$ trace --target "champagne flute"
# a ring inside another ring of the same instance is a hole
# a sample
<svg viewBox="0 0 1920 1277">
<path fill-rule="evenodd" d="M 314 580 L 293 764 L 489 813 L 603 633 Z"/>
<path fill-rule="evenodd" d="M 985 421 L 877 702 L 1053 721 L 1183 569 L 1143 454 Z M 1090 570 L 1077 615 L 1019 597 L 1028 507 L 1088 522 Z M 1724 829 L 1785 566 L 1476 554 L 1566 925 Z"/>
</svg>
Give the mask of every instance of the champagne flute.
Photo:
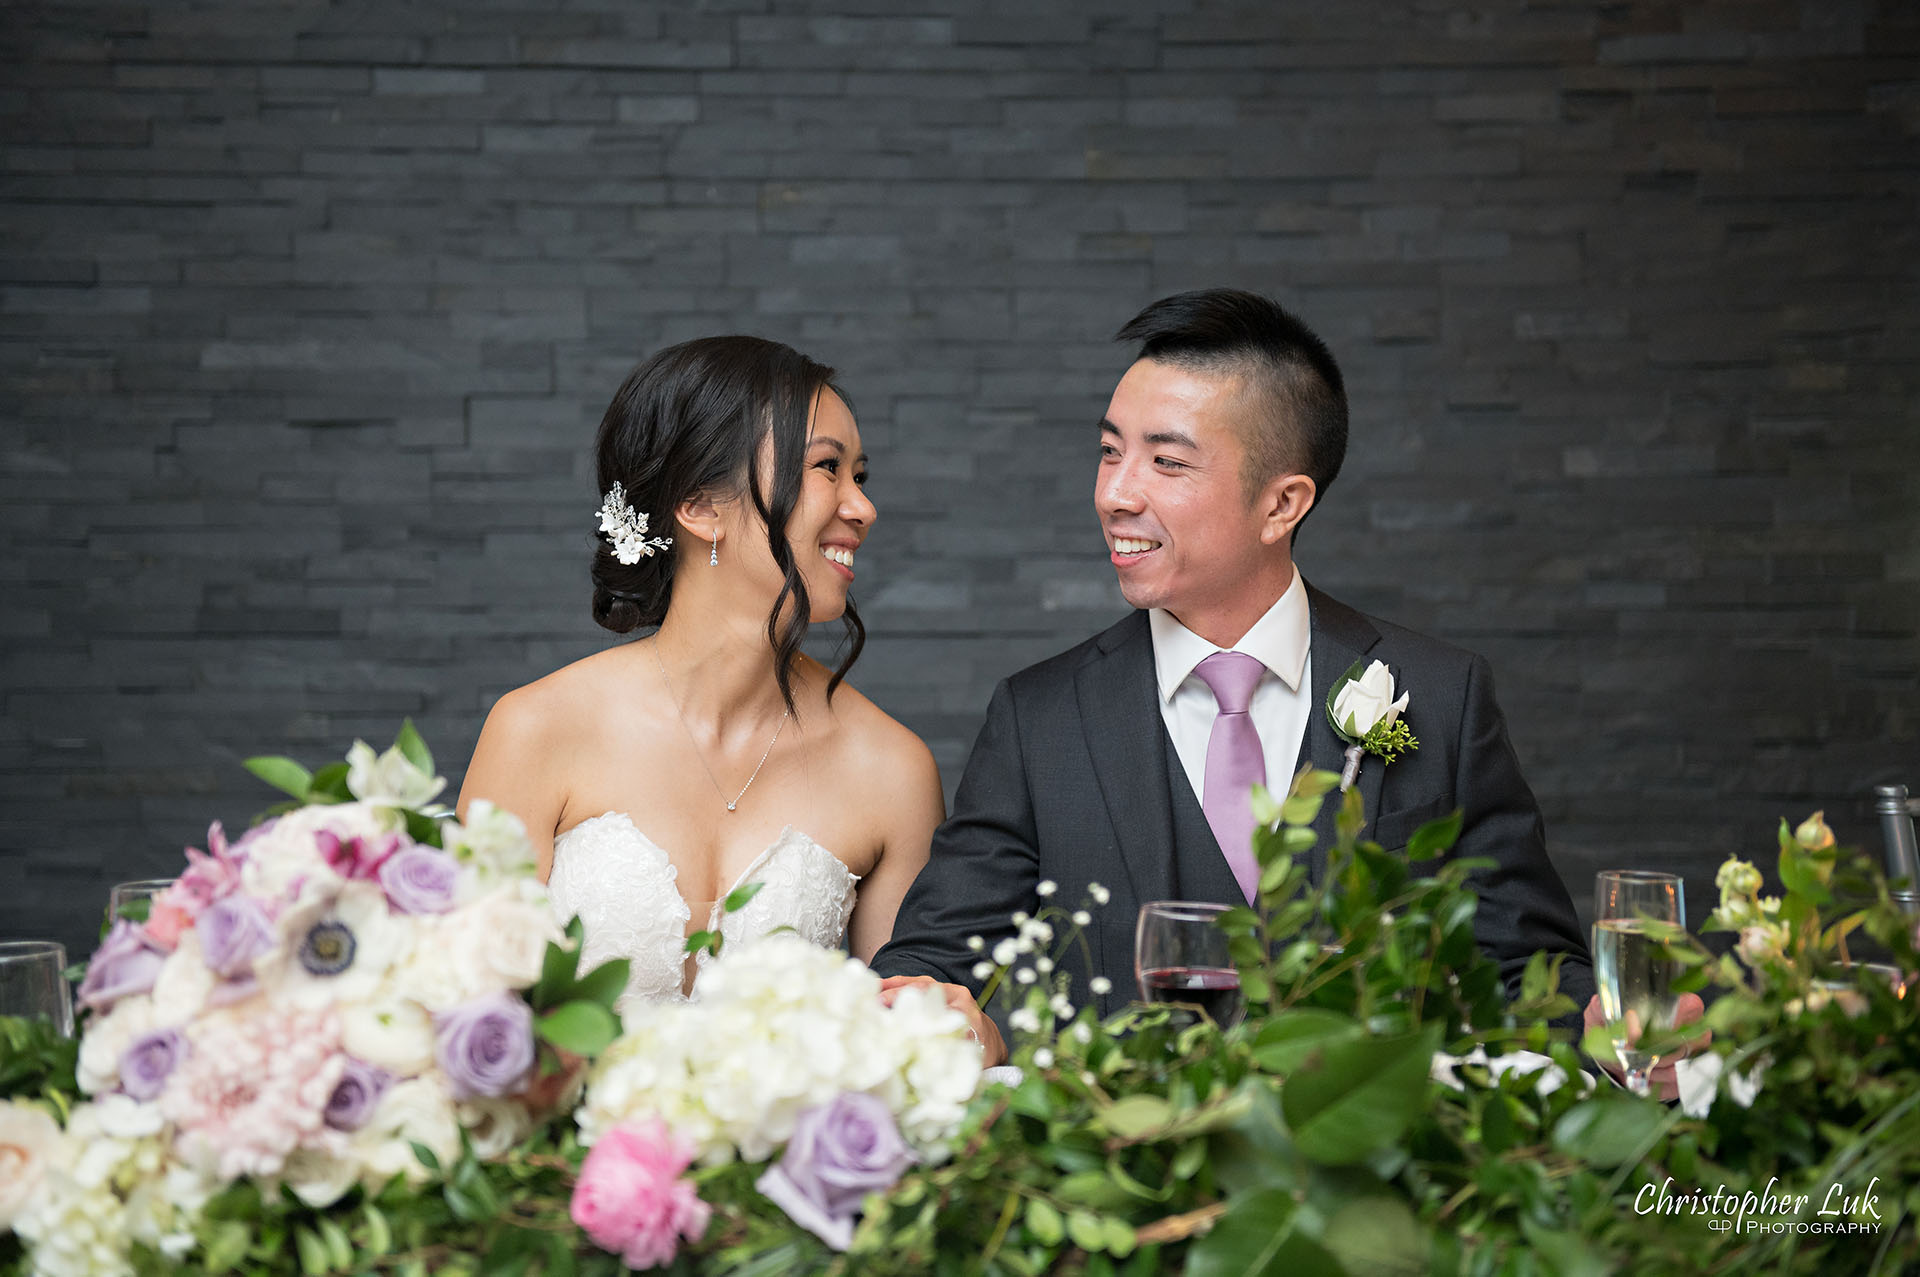
<svg viewBox="0 0 1920 1277">
<path fill-rule="evenodd" d="M 145 907 L 150 908 L 151 899 L 175 884 L 176 878 L 157 878 L 117 883 L 110 889 L 108 907 L 108 927 L 123 916 L 122 910 L 137 901 L 145 903 Z M 140 920 L 144 920 L 143 912 Z"/>
<path fill-rule="evenodd" d="M 1685 926 L 1683 881 L 1678 875 L 1640 870 L 1605 870 L 1596 875 L 1592 945 L 1595 975 L 1603 1014 L 1611 1032 L 1627 1089 L 1638 1095 L 1650 1094 L 1649 1075 L 1662 1057 L 1637 1045 L 1647 1033 L 1668 1030 L 1674 1023 L 1679 996 L 1670 990 L 1678 965 L 1658 953 L 1660 942 L 1648 929 L 1649 923 Z"/>
<path fill-rule="evenodd" d="M 74 1025 L 71 988 L 65 976 L 67 963 L 64 945 L 49 941 L 0 941 L 0 1015 L 49 1019 L 61 1036 L 72 1037 Z"/>
<path fill-rule="evenodd" d="M 1142 906 L 1136 926 L 1136 976 L 1143 1001 L 1194 1005 L 1224 1029 L 1237 1023 L 1244 1011 L 1238 971 L 1228 953 L 1228 938 L 1216 923 L 1229 906 L 1205 902 L 1155 901 Z"/>
</svg>

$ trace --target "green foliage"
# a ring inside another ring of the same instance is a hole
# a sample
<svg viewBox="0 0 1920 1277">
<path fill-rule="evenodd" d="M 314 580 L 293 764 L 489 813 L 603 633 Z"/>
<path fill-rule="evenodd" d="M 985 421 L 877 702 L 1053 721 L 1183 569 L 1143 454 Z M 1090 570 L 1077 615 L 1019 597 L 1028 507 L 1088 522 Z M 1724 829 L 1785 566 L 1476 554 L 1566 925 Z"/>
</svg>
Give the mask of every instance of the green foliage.
<svg viewBox="0 0 1920 1277">
<path fill-rule="evenodd" d="M 50 1021 L 0 1015 L 0 1100 L 38 1100 L 47 1103 L 62 1120 L 77 1091 L 76 1072 L 78 1040 L 59 1035 Z"/>
</svg>

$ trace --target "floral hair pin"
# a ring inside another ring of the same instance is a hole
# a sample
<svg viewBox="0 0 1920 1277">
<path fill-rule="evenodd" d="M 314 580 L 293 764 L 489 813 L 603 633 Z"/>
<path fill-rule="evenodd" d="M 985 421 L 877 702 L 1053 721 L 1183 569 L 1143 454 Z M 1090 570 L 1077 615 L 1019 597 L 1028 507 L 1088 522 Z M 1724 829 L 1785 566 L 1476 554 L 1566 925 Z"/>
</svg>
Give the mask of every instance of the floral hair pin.
<svg viewBox="0 0 1920 1277">
<path fill-rule="evenodd" d="M 599 530 L 611 539 L 616 560 L 625 565 L 637 564 L 642 557 L 650 557 L 657 551 L 671 550 L 673 543 L 671 539 L 662 537 L 648 538 L 649 521 L 646 513 L 634 510 L 628 502 L 623 485 L 617 480 L 606 494 L 599 510 Z"/>
<path fill-rule="evenodd" d="M 1339 788 L 1343 794 L 1357 781 L 1363 753 L 1373 753 L 1389 764 L 1405 751 L 1418 749 L 1418 742 L 1401 718 L 1408 705 L 1411 693 L 1401 693 L 1396 701 L 1394 677 L 1383 662 L 1375 660 L 1363 670 L 1357 659 L 1333 685 L 1325 707 L 1335 732 L 1348 743 Z"/>
</svg>

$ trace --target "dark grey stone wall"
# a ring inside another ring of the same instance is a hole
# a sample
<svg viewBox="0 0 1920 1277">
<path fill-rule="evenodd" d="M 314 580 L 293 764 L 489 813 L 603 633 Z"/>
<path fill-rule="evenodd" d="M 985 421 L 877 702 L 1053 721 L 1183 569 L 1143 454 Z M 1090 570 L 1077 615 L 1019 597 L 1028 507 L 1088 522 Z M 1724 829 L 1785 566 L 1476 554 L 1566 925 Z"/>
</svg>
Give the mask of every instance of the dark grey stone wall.
<svg viewBox="0 0 1920 1277">
<path fill-rule="evenodd" d="M 628 366 L 666 341 L 742 328 L 788 340 L 840 367 L 858 401 L 882 516 L 861 577 L 872 640 L 855 682 L 930 741 L 952 785 L 995 679 L 1104 625 L 1121 611 L 1090 508 L 1096 418 L 1126 358 L 1106 338 L 1138 306 L 1173 289 L 1227 283 L 1276 294 L 1327 336 L 1354 387 L 1354 454 L 1298 548 L 1309 576 L 1357 605 L 1489 654 L 1560 864 L 1583 907 L 1597 865 L 1678 865 L 1704 888 L 1723 853 L 1768 850 L 1773 820 L 1826 806 L 1853 840 L 1871 839 L 1858 797 L 1872 780 L 1920 781 L 1920 306 L 1920 10 L 1899 0 L 1798 3 L 1189 3 L 727 2 L 118 3 L 0 8 L 0 409 L 5 605 L 0 612 L 0 935 L 57 934 L 80 948 L 110 881 L 167 870 L 213 816 L 240 823 L 270 799 L 237 761 L 270 750 L 318 762 L 415 717 L 455 779 L 495 696 L 607 641 L 586 615 L 591 427 Z"/>
</svg>

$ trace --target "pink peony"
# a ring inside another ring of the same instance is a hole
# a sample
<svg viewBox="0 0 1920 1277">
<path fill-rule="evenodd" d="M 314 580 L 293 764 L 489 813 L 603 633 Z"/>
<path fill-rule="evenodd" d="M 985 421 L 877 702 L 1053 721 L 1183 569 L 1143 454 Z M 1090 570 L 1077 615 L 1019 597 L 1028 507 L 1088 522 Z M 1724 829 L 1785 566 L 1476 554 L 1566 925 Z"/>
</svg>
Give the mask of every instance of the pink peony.
<svg viewBox="0 0 1920 1277">
<path fill-rule="evenodd" d="M 681 1178 L 693 1158 L 692 1144 L 675 1136 L 658 1118 L 617 1126 L 595 1143 L 584 1161 L 571 1203 L 571 1218 L 602 1248 L 620 1255 L 630 1269 L 645 1269 L 667 1265 L 674 1259 L 680 1239 L 697 1240 L 706 1230 L 711 1208 L 700 1199 L 692 1183 Z"/>
<path fill-rule="evenodd" d="M 191 1050 L 171 1074 L 159 1096 L 160 1113 L 176 1126 L 180 1150 L 190 1162 L 215 1167 L 220 1178 L 277 1175 L 293 1149 L 322 1137 L 327 1107 L 348 1061 L 339 1050 L 339 1022 L 331 1011 L 265 1009 L 245 1017 L 219 1013 L 198 1021 L 186 1029 Z"/>
</svg>

